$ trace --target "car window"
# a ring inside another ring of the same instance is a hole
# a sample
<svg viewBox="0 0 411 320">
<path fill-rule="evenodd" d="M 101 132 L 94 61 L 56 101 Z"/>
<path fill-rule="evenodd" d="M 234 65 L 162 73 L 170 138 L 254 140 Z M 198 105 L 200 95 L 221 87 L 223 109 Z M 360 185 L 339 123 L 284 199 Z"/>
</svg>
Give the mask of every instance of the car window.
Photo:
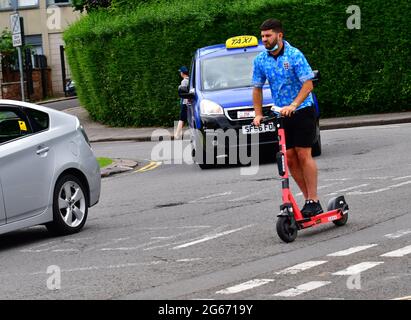
<svg viewBox="0 0 411 320">
<path fill-rule="evenodd" d="M 25 108 L 24 110 L 29 118 L 30 121 L 32 126 L 33 132 L 34 133 L 46 130 L 49 128 L 49 117 L 47 113 L 36 110 L 29 108 Z"/>
<path fill-rule="evenodd" d="M 0 143 L 4 143 L 11 140 L 21 137 L 30 133 L 30 129 L 28 123 L 22 118 L 17 114 L 19 113 L 9 110 L 0 110 Z"/>
<path fill-rule="evenodd" d="M 206 59 L 201 62 L 201 81 L 203 90 L 210 91 L 225 89 L 228 89 L 252 86 L 253 61 L 255 57 L 259 52 L 249 52 L 247 53 L 235 54 Z"/>
</svg>

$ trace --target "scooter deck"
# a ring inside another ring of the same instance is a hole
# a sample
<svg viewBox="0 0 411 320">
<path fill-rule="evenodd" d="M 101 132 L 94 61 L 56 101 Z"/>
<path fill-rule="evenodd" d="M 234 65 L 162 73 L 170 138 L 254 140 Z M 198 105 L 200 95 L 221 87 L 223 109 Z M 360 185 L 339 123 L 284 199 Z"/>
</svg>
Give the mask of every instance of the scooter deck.
<svg viewBox="0 0 411 320">
<path fill-rule="evenodd" d="M 313 226 L 327 223 L 341 219 L 343 217 L 343 213 L 341 209 L 337 209 L 330 211 L 308 218 L 300 220 L 296 220 L 296 221 L 302 229 L 308 228 Z"/>
</svg>

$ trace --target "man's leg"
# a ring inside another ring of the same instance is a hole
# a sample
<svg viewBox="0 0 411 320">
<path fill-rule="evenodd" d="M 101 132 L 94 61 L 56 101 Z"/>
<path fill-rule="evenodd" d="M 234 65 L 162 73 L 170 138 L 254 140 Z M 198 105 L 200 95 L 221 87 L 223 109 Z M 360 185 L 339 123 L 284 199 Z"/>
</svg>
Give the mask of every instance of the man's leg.
<svg viewBox="0 0 411 320">
<path fill-rule="evenodd" d="M 309 199 L 317 201 L 318 200 L 317 187 L 318 171 L 316 163 L 311 154 L 311 148 L 296 147 L 295 150 L 298 160 L 298 165 L 304 180 L 304 184 L 306 188 L 307 195 L 306 199 Z"/>
<path fill-rule="evenodd" d="M 181 138 L 182 136 L 183 129 L 184 123 L 182 120 L 179 120 L 177 127 L 174 134 L 174 139 L 176 139 L 176 140 Z"/>
<path fill-rule="evenodd" d="M 305 177 L 303 171 L 303 167 L 302 167 L 295 148 L 292 148 L 287 150 L 287 156 L 288 166 L 290 170 L 290 172 L 295 181 L 302 192 L 306 200 L 309 199 L 309 195 Z"/>
</svg>

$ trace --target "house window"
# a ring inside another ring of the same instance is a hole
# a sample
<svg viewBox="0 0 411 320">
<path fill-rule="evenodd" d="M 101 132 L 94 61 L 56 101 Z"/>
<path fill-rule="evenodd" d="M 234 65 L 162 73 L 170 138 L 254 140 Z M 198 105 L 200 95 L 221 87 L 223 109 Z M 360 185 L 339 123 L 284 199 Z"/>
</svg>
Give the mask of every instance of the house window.
<svg viewBox="0 0 411 320">
<path fill-rule="evenodd" d="M 0 0 L 0 10 L 3 9 L 11 9 L 11 7 L 10 0 Z"/>
<path fill-rule="evenodd" d="M 48 0 L 48 5 L 53 5 L 66 4 L 70 4 L 71 2 L 71 0 Z"/>
<path fill-rule="evenodd" d="M 38 7 L 39 3 L 39 0 L 19 0 L 18 2 L 18 6 L 19 8 L 32 7 Z M 12 10 L 12 0 L 0 0 L 0 10 Z"/>
<path fill-rule="evenodd" d="M 21 8 L 23 7 L 38 6 L 38 2 L 40 1 L 37 0 L 19 0 L 18 3 L 19 7 Z"/>
</svg>

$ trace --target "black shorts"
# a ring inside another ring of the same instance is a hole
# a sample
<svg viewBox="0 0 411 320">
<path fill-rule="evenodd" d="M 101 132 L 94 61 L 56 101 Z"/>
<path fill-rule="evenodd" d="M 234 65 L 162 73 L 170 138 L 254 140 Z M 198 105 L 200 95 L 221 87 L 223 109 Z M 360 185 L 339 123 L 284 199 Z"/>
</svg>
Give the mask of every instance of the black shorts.
<svg viewBox="0 0 411 320">
<path fill-rule="evenodd" d="M 187 105 L 185 104 L 180 104 L 180 115 L 179 120 L 182 121 L 187 122 Z"/>
<path fill-rule="evenodd" d="M 284 118 L 284 126 L 286 138 L 286 146 L 288 150 L 295 147 L 312 147 L 316 137 L 316 122 L 317 122 L 315 109 L 312 105 L 311 107 L 306 107 L 296 111 L 291 117 Z"/>
</svg>

